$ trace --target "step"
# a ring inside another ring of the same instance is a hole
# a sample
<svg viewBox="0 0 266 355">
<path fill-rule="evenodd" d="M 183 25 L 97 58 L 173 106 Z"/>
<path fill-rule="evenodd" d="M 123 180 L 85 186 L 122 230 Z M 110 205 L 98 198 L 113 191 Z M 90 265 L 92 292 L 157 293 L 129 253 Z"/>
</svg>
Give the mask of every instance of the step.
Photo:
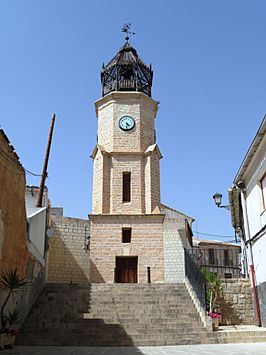
<svg viewBox="0 0 266 355">
<path fill-rule="evenodd" d="M 203 338 L 207 341 L 214 341 L 207 337 L 194 306 L 184 285 L 180 284 L 160 284 L 156 285 L 124 284 L 109 285 L 105 284 L 79 285 L 71 284 L 47 284 L 30 313 L 21 330 L 21 334 L 17 338 L 17 343 L 21 345 L 62 345 L 119 346 L 136 344 L 141 345 L 170 345 L 200 342 Z"/>
</svg>

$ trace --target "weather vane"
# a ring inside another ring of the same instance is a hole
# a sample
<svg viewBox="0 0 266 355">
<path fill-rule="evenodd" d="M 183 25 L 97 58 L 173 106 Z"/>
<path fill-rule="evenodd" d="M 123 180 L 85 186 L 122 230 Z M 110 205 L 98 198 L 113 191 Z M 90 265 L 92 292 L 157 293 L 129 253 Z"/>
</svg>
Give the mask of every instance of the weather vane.
<svg viewBox="0 0 266 355">
<path fill-rule="evenodd" d="M 131 35 L 135 35 L 135 32 L 132 32 L 131 29 L 131 23 L 124 23 L 123 27 L 122 28 L 122 32 L 126 33 L 126 35 L 125 39 L 128 43 L 129 38 L 129 34 L 131 37 Z"/>
</svg>

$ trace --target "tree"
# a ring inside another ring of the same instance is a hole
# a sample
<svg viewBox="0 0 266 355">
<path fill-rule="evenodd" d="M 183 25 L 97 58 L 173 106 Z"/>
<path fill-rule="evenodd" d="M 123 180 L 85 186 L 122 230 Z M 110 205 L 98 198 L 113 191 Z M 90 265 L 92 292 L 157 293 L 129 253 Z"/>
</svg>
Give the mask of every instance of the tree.
<svg viewBox="0 0 266 355">
<path fill-rule="evenodd" d="M 7 292 L 6 297 L 1 307 L 0 312 L 0 322 L 1 320 L 0 328 L 1 332 L 5 330 L 8 324 L 9 327 L 17 321 L 18 317 L 18 312 L 16 309 L 12 312 L 9 312 L 6 316 L 4 311 L 7 304 L 12 294 L 15 294 L 21 292 L 23 288 L 29 285 L 31 283 L 25 278 L 21 278 L 18 273 L 16 268 L 13 270 L 1 271 L 0 285 L 0 289 L 1 289 Z"/>
<path fill-rule="evenodd" d="M 215 307 L 217 306 L 216 304 L 216 300 L 219 294 L 222 290 L 223 289 L 222 282 L 221 278 L 214 273 L 209 271 L 210 270 L 205 269 L 204 271 L 203 269 L 203 274 L 207 289 L 206 295 L 207 301 L 207 303 L 209 307 L 209 312 L 213 312 Z"/>
</svg>

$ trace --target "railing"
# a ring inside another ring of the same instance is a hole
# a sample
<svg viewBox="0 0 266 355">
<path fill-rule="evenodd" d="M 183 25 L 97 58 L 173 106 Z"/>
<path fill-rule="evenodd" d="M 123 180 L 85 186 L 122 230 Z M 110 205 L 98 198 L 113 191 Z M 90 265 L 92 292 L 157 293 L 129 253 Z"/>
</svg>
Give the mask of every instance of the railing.
<svg viewBox="0 0 266 355">
<path fill-rule="evenodd" d="M 215 273 L 222 278 L 236 278 L 240 277 L 240 262 L 238 249 L 230 249 L 232 250 L 226 249 L 211 248 L 207 249 L 194 249 L 187 251 L 191 256 L 200 270 L 207 269 Z"/>
<path fill-rule="evenodd" d="M 186 276 L 190 282 L 191 285 L 203 309 L 206 310 L 206 288 L 203 275 L 195 262 L 192 257 L 185 248 L 184 250 L 185 254 L 185 272 Z"/>
<path fill-rule="evenodd" d="M 118 82 L 118 88 L 120 89 L 124 89 L 126 90 L 131 89 L 135 89 L 135 80 L 121 80 L 119 81 Z"/>
<path fill-rule="evenodd" d="M 149 96 L 151 96 L 151 87 L 147 84 L 134 80 L 124 80 L 120 79 L 122 80 L 114 80 L 104 84 L 102 90 L 103 88 L 103 95 L 107 95 L 109 93 L 113 91 L 137 91 L 142 92 L 148 95 Z"/>
</svg>

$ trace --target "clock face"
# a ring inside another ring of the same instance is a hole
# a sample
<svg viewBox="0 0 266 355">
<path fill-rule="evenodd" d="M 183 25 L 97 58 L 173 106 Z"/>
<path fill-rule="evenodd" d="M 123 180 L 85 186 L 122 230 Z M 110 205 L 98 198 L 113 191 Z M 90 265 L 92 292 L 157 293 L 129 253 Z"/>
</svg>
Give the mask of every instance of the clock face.
<svg viewBox="0 0 266 355">
<path fill-rule="evenodd" d="M 132 117 L 128 116 L 124 116 L 120 118 L 119 122 L 119 126 L 122 130 L 127 131 L 132 130 L 135 126 L 135 121 Z"/>
</svg>

